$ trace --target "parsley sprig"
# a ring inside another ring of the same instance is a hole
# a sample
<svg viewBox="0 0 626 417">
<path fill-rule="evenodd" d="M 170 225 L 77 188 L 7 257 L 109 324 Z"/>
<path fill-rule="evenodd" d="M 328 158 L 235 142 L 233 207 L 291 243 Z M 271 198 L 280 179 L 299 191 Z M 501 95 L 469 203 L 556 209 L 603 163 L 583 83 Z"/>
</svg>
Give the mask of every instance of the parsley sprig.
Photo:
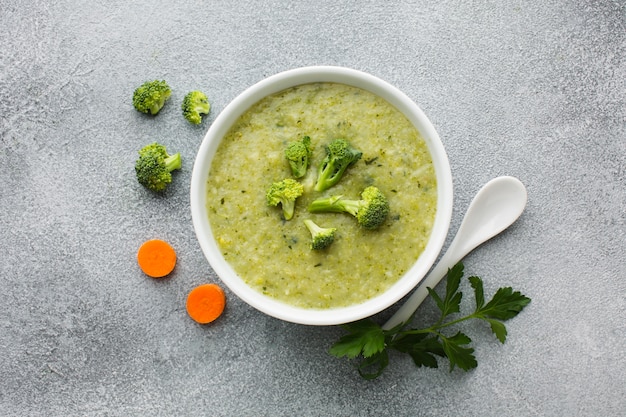
<svg viewBox="0 0 626 417">
<path fill-rule="evenodd" d="M 417 367 L 438 368 L 437 356 L 448 358 L 450 371 L 457 367 L 465 371 L 475 368 L 477 363 L 470 337 L 459 331 L 449 336 L 449 327 L 467 320 L 478 319 L 488 323 L 493 333 L 502 344 L 506 341 L 507 331 L 503 322 L 516 316 L 531 300 L 519 292 L 507 287 L 498 289 L 489 302 L 485 303 L 483 280 L 475 275 L 468 278 L 475 295 L 475 308 L 472 313 L 455 319 L 450 316 L 460 312 L 462 293 L 459 289 L 464 267 L 460 262 L 448 270 L 445 297 L 440 297 L 431 287 L 427 290 L 441 312 L 439 319 L 429 327 L 418 329 L 408 328 L 413 317 L 391 329 L 385 330 L 371 319 L 366 319 L 342 325 L 349 333 L 340 338 L 330 349 L 329 353 L 334 356 L 358 360 L 357 370 L 364 379 L 373 379 L 380 376 L 389 363 L 389 350 L 395 350 L 409 355 Z"/>
</svg>

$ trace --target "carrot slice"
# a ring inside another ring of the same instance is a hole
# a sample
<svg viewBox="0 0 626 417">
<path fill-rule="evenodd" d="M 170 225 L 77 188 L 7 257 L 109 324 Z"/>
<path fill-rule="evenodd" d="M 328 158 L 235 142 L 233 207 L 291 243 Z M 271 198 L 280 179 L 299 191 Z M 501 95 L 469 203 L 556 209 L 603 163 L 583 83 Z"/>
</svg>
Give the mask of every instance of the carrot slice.
<svg viewBox="0 0 626 417">
<path fill-rule="evenodd" d="M 167 242 L 157 239 L 149 240 L 142 244 L 137 253 L 137 260 L 140 267 L 145 274 L 151 277 L 156 278 L 163 277 L 171 273 L 175 266 L 176 262 L 176 251 Z"/>
<path fill-rule="evenodd" d="M 206 324 L 211 322 L 218 318 L 224 310 L 226 301 L 225 294 L 221 287 L 216 284 L 211 283 L 200 285 L 191 290 L 187 297 L 186 308 L 189 315 L 192 319 L 201 324 Z"/>
</svg>

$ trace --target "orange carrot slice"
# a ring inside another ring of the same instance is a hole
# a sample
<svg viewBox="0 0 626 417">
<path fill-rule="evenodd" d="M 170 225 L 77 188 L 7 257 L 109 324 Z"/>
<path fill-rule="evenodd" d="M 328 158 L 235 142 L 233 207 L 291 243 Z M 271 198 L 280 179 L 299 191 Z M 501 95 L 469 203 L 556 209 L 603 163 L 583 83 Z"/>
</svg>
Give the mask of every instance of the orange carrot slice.
<svg viewBox="0 0 626 417">
<path fill-rule="evenodd" d="M 198 286 L 191 290 L 187 297 L 186 308 L 189 315 L 192 319 L 201 324 L 206 324 L 212 322 L 220 316 L 224 310 L 226 301 L 225 294 L 221 287 L 216 284 L 211 283 Z"/>
<path fill-rule="evenodd" d="M 142 244 L 137 253 L 137 261 L 142 271 L 147 275 L 154 278 L 158 278 L 163 277 L 171 273 L 175 266 L 176 262 L 176 252 L 167 242 L 157 239 L 149 240 Z"/>
</svg>

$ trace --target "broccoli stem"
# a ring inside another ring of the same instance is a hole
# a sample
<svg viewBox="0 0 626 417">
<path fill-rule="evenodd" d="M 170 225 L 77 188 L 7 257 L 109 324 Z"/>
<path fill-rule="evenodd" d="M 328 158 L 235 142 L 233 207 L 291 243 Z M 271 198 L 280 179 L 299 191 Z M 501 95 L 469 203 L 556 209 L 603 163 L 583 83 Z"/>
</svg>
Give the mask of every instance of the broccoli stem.
<svg viewBox="0 0 626 417">
<path fill-rule="evenodd" d="M 168 171 L 170 172 L 177 169 L 181 169 L 182 165 L 182 161 L 180 153 L 176 153 L 176 154 L 170 156 L 164 159 L 165 166 Z"/>
<path fill-rule="evenodd" d="M 327 198 L 318 199 L 314 201 L 309 205 L 308 210 L 313 213 L 320 212 L 334 212 L 341 213 L 346 212 L 354 216 L 356 216 L 362 204 L 360 200 L 351 200 L 343 199 L 343 196 L 339 195 L 340 196 L 334 196 Z"/>
<path fill-rule="evenodd" d="M 306 218 L 303 222 L 308 229 L 312 235 L 314 237 L 324 231 L 324 230 L 326 230 L 319 226 L 311 220 Z"/>
<path fill-rule="evenodd" d="M 292 219 L 295 212 L 295 200 L 286 199 L 282 199 L 281 202 L 283 213 L 285 220 L 290 220 Z"/>
</svg>

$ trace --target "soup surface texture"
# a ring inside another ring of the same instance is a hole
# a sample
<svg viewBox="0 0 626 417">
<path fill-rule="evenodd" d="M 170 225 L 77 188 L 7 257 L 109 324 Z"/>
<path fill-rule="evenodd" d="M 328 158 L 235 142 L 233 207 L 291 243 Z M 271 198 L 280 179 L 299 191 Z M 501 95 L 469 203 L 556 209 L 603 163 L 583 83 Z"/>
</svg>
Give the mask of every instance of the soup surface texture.
<svg viewBox="0 0 626 417">
<path fill-rule="evenodd" d="M 260 292 L 289 304 L 304 308 L 325 309 L 353 305 L 379 295 L 392 285 L 413 265 L 426 246 L 435 218 L 437 196 L 436 179 L 430 153 L 419 133 L 401 112 L 380 97 L 359 88 L 335 83 L 312 83 L 291 88 L 262 99 L 241 116 L 222 140 L 214 157 L 207 182 L 207 208 L 212 231 L 224 257 L 246 283 Z M 281 206 L 269 207 L 266 201 L 266 191 L 273 182 L 292 177 L 283 151 L 290 141 L 301 140 L 303 136 L 310 136 L 313 149 L 312 165 L 304 178 L 299 179 L 304 186 L 304 195 L 297 200 L 295 215 L 290 221 L 283 221 Z M 358 200 L 363 189 L 371 185 L 377 186 L 388 198 L 391 212 L 384 224 L 374 231 L 359 227 L 354 216 L 342 213 L 308 213 L 307 206 L 316 198 L 338 195 Z M 335 138 L 344 138 L 364 154 L 362 158 L 348 169 L 338 184 L 323 192 L 313 191 L 318 165 L 325 155 L 325 145 Z M 335 241 L 328 249 L 321 251 L 310 250 L 311 234 L 302 222 L 309 217 L 320 226 L 337 228 Z"/>
</svg>

